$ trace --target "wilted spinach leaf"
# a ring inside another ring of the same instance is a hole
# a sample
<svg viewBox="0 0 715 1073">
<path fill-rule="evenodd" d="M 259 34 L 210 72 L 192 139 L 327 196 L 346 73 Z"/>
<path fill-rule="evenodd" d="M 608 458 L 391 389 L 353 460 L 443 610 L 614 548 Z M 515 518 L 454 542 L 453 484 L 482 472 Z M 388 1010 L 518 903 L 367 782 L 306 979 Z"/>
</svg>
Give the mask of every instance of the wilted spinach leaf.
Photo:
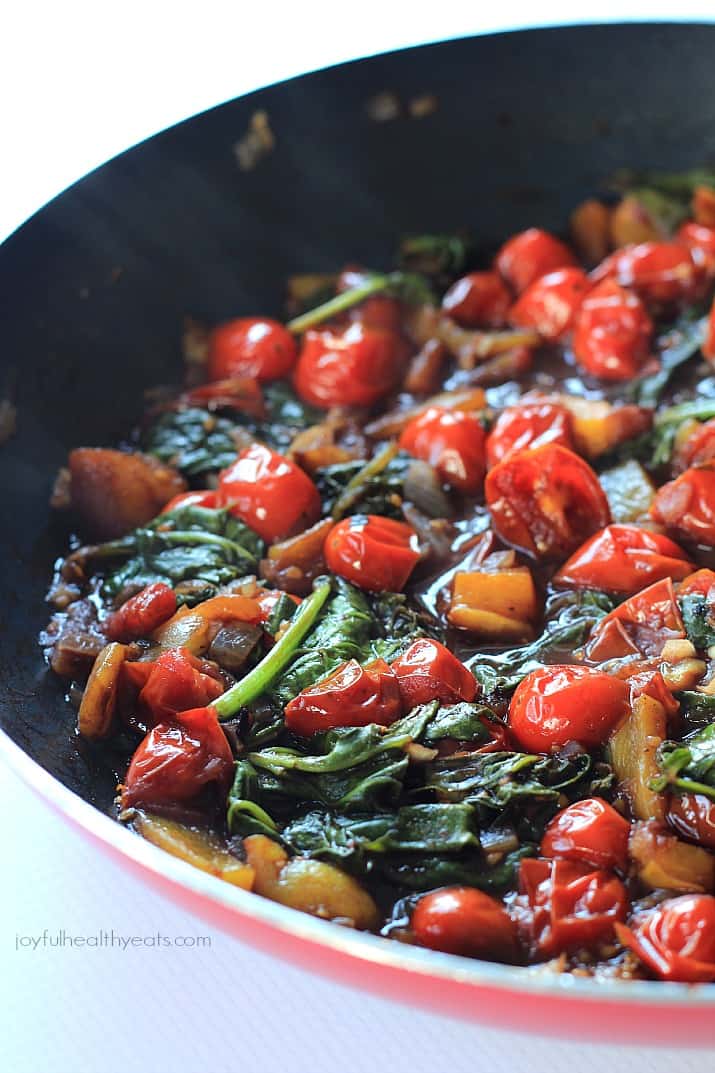
<svg viewBox="0 0 715 1073">
<path fill-rule="evenodd" d="M 362 482 L 360 494 L 351 502 L 350 514 L 376 514 L 402 520 L 401 502 L 406 474 L 412 460 L 406 453 L 400 452 L 389 461 L 386 466 Z M 327 515 L 332 512 L 338 499 L 344 494 L 348 484 L 365 468 L 365 462 L 360 459 L 335 464 L 318 469 L 315 475 L 315 481 L 321 496 L 324 511 Z"/>
<path fill-rule="evenodd" d="M 692 735 L 682 742 L 666 741 L 659 747 L 657 757 L 662 776 L 652 781 L 652 788 L 661 791 L 668 788 L 702 794 L 715 800 L 715 722 Z"/>
<path fill-rule="evenodd" d="M 413 236 L 404 236 L 400 242 L 397 261 L 400 267 L 405 270 L 423 275 L 442 288 L 455 277 L 461 274 L 465 266 L 469 249 L 469 241 L 461 235 L 437 234 L 424 234 Z"/>
<path fill-rule="evenodd" d="M 235 459 L 238 449 L 235 433 L 239 423 L 199 407 L 191 407 L 184 409 L 165 412 L 152 423 L 144 435 L 142 445 L 144 450 L 177 469 L 186 477 L 196 477 L 218 471 L 230 465 Z"/>
<path fill-rule="evenodd" d="M 712 614 L 712 608 L 704 594 L 692 593 L 679 598 L 679 602 L 684 624 L 688 638 L 697 649 L 704 651 L 715 644 L 715 620 Z"/>
</svg>

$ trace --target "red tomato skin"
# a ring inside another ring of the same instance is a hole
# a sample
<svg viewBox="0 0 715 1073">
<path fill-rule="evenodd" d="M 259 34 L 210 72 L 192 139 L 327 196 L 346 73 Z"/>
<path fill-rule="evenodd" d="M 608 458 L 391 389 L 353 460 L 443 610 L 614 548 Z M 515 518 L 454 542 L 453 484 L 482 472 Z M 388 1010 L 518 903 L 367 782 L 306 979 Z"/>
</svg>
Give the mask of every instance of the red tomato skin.
<svg viewBox="0 0 715 1073">
<path fill-rule="evenodd" d="M 202 507 L 210 509 L 218 509 L 221 505 L 217 490 L 198 490 L 179 494 L 171 499 L 163 508 L 161 512 L 163 514 L 183 507 L 192 506 Z"/>
<path fill-rule="evenodd" d="M 105 632 L 110 640 L 128 642 L 148 635 L 175 613 L 177 604 L 174 590 L 162 582 L 156 582 L 146 587 L 121 605 L 119 609 L 110 615 L 105 625 Z"/>
<path fill-rule="evenodd" d="M 230 507 L 231 512 L 243 520 L 265 540 L 271 542 L 303 531 L 318 520 L 321 510 L 320 496 L 314 483 L 300 467 L 264 445 L 255 443 L 240 452 L 235 462 L 219 475 L 219 496 L 221 501 Z"/>
<path fill-rule="evenodd" d="M 215 328 L 209 335 L 207 369 L 209 381 L 219 381 L 242 376 L 254 378 L 260 382 L 282 378 L 289 374 L 296 362 L 297 348 L 294 338 L 282 324 L 268 318 L 251 318 L 247 317 L 232 320 Z"/>
<path fill-rule="evenodd" d="M 442 302 L 442 310 L 452 319 L 461 326 L 468 329 L 486 328 L 497 329 L 505 326 L 507 322 L 507 315 L 512 302 L 511 293 L 497 271 L 475 271 L 468 274 L 454 282 L 444 295 Z"/>
<path fill-rule="evenodd" d="M 327 329 L 306 331 L 294 375 L 294 385 L 299 396 L 308 403 L 323 408 L 335 406 L 371 406 L 396 386 L 403 367 L 406 353 L 405 343 L 397 333 L 355 322 L 342 330 Z"/>
<path fill-rule="evenodd" d="M 572 331 L 576 314 L 592 284 L 583 270 L 574 266 L 549 273 L 535 280 L 520 296 L 509 312 L 509 323 L 515 326 L 535 329 L 543 339 L 553 342 L 560 341 Z"/>
<path fill-rule="evenodd" d="M 307 736 L 341 726 L 363 726 L 373 723 L 386 726 L 394 722 L 403 712 L 397 678 L 385 660 L 377 659 L 363 666 L 353 659 L 341 665 L 328 677 L 299 693 L 285 708 L 286 727 L 295 734 Z"/>
<path fill-rule="evenodd" d="M 667 483 L 659 489 L 651 507 L 651 517 L 682 539 L 711 547 L 715 546 L 715 461 L 687 470 L 674 480 Z"/>
<path fill-rule="evenodd" d="M 397 592 L 402 590 L 419 559 L 417 533 L 407 524 L 377 515 L 357 515 L 340 521 L 327 535 L 324 546 L 324 558 L 329 571 L 368 591 L 380 592 L 384 591 Z"/>
<path fill-rule="evenodd" d="M 411 916 L 411 929 L 417 943 L 428 948 L 454 954 L 511 963 L 518 959 L 518 947 L 516 927 L 501 902 L 483 892 L 471 887 L 449 887 L 421 896 Z"/>
<path fill-rule="evenodd" d="M 677 233 L 677 240 L 692 250 L 698 251 L 702 258 L 707 274 L 711 276 L 715 270 L 715 227 L 707 226 L 690 221 L 682 224 Z"/>
<path fill-rule="evenodd" d="M 154 723 L 170 721 L 181 711 L 206 706 L 224 691 L 220 682 L 204 672 L 205 664 L 182 647 L 165 650 L 151 665 L 147 680 L 139 695 L 139 705 L 146 712 L 150 713 Z"/>
<path fill-rule="evenodd" d="M 628 843 L 630 824 L 609 804 L 600 798 L 591 798 L 576 802 L 561 811 L 548 825 L 543 837 L 540 850 L 541 857 L 558 858 L 583 862 L 596 868 L 625 871 L 628 863 Z"/>
<path fill-rule="evenodd" d="M 692 594 L 697 594 L 709 597 L 715 585 L 715 571 L 705 568 L 697 570 L 686 577 L 679 587 L 678 594 L 681 597 Z M 715 593 L 713 601 L 715 603 Z"/>
<path fill-rule="evenodd" d="M 553 579 L 556 584 L 578 588 L 596 588 L 611 592 L 632 594 L 641 590 L 646 586 L 668 576 L 679 582 L 692 571 L 692 565 L 681 548 L 667 537 L 635 526 L 614 524 L 593 535 L 582 547 L 578 549 L 556 574 Z"/>
<path fill-rule="evenodd" d="M 689 983 L 715 981 L 715 897 L 707 894 L 686 894 L 663 902 L 644 916 L 636 920 L 630 928 L 618 924 L 616 928 L 619 940 L 636 953 L 648 968 L 662 980 Z"/>
<path fill-rule="evenodd" d="M 651 668 L 634 674 L 626 675 L 630 690 L 632 703 L 638 696 L 645 695 L 658 701 L 664 708 L 668 717 L 674 716 L 678 713 L 680 705 L 667 685 L 660 671 Z"/>
<path fill-rule="evenodd" d="M 715 419 L 710 419 L 694 429 L 683 443 L 677 445 L 673 458 L 673 471 L 677 476 L 688 469 L 698 467 L 715 461 Z"/>
<path fill-rule="evenodd" d="M 254 598 L 259 608 L 259 616 L 257 620 L 260 624 L 266 622 L 270 617 L 276 605 L 284 595 L 298 606 L 302 602 L 301 598 L 293 594 L 277 589 L 263 589 L 256 594 Z"/>
<path fill-rule="evenodd" d="M 702 286 L 704 273 L 703 258 L 697 248 L 690 248 L 680 241 L 646 242 L 625 247 L 616 251 L 592 272 L 592 280 L 599 282 L 605 279 L 613 280 L 622 287 L 631 288 L 647 305 L 657 309 L 691 301 L 696 298 Z"/>
<path fill-rule="evenodd" d="M 488 472 L 485 484 L 486 503 L 491 513 L 493 528 L 504 542 L 536 559 L 563 559 L 576 549 L 585 539 L 610 523 L 610 511 L 607 499 L 595 473 L 587 463 L 573 452 L 557 444 L 549 443 L 542 446 L 511 453 Z"/>
<path fill-rule="evenodd" d="M 570 450 L 574 449 L 572 430 L 572 416 L 566 408 L 558 404 L 546 402 L 522 403 L 505 408 L 498 417 L 487 439 L 487 462 L 490 469 L 513 452 L 542 446 L 551 443 L 560 445 Z"/>
<path fill-rule="evenodd" d="M 530 753 L 549 753 L 575 741 L 588 748 L 602 745 L 623 720 L 629 711 L 629 689 L 626 682 L 583 665 L 554 665 L 534 670 L 527 675 L 516 689 L 509 706 L 508 727 L 520 748 Z"/>
<path fill-rule="evenodd" d="M 405 451 L 433 466 L 443 481 L 466 495 L 474 495 L 480 491 L 486 470 L 485 455 L 486 434 L 480 420 L 471 413 L 439 407 L 432 407 L 409 422 L 400 436 L 399 444 Z"/>
<path fill-rule="evenodd" d="M 596 625 L 586 645 L 586 657 L 595 663 L 635 655 L 650 657 L 660 655 L 665 641 L 673 639 L 681 639 L 686 636 L 681 615 L 675 596 L 672 579 L 669 577 L 656 582 L 630 597 L 609 613 Z"/>
<path fill-rule="evenodd" d="M 422 638 L 413 642 L 405 652 L 392 663 L 392 670 L 396 674 L 403 703 L 406 711 L 436 699 L 445 704 L 453 704 L 462 701 L 472 702 L 477 694 L 478 688 L 474 675 L 443 644 L 428 638 Z"/>
<path fill-rule="evenodd" d="M 706 337 L 701 349 L 703 354 L 711 364 L 715 361 L 715 300 L 714 300 L 708 317 L 706 333 Z"/>
<path fill-rule="evenodd" d="M 586 373 L 602 379 L 625 380 L 637 376 L 650 353 L 653 324 L 638 296 L 626 290 L 613 280 L 605 279 L 586 296 L 576 316 L 573 340 L 573 351 L 578 363 Z"/>
<path fill-rule="evenodd" d="M 565 244 L 547 232 L 537 228 L 530 228 L 511 237 L 501 248 L 495 258 L 495 266 L 501 275 L 517 294 L 521 294 L 532 283 L 548 273 L 576 264 L 575 257 Z"/>
<path fill-rule="evenodd" d="M 672 793 L 666 815 L 667 822 L 680 837 L 699 844 L 710 850 L 715 850 L 715 801 L 701 794 L 685 793 Z"/>
<path fill-rule="evenodd" d="M 162 722 L 149 731 L 133 755 L 121 793 L 122 809 L 139 805 L 152 806 L 189 801 L 208 783 L 216 783 L 221 799 L 225 798 L 233 778 L 234 762 L 228 742 L 219 724 L 215 710 L 208 706 L 180 713 L 175 723 Z"/>
</svg>

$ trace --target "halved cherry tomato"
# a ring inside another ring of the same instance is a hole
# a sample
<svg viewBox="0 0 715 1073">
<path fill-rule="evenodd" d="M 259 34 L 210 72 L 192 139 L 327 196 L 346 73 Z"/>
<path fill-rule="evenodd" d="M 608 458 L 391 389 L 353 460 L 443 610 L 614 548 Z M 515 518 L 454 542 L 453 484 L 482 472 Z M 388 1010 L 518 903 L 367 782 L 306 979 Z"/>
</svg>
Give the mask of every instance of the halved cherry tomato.
<svg viewBox="0 0 715 1073">
<path fill-rule="evenodd" d="M 147 734 L 134 753 L 121 792 L 122 808 L 140 805 L 153 806 L 187 801 L 195 797 L 206 784 L 215 783 L 221 799 L 225 798 L 233 778 L 234 763 L 230 747 L 213 708 L 202 707 L 180 713 L 175 723 L 160 723 Z"/>
<path fill-rule="evenodd" d="M 184 648 L 174 648 L 164 651 L 149 667 L 148 677 L 139 695 L 139 705 L 146 711 L 150 713 L 155 723 L 165 722 L 174 718 L 178 712 L 207 705 L 224 691 L 222 684 L 216 679 L 205 673 L 205 664 Z"/>
<path fill-rule="evenodd" d="M 521 860 L 519 883 L 521 895 L 517 900 L 519 930 L 530 948 L 532 957 L 539 960 L 554 957 L 560 953 L 593 946 L 613 938 L 616 924 L 625 919 L 628 906 L 628 895 L 622 882 L 612 873 L 568 860 L 558 859 L 551 861 L 532 858 Z"/>
<path fill-rule="evenodd" d="M 628 862 L 628 841 L 630 830 L 630 823 L 602 798 L 591 798 L 575 802 L 560 812 L 547 826 L 540 848 L 541 857 L 559 858 L 583 862 L 596 868 L 625 870 Z"/>
<path fill-rule="evenodd" d="M 707 323 L 706 335 L 701 349 L 703 354 L 710 363 L 715 362 L 715 299 L 710 310 Z"/>
<path fill-rule="evenodd" d="M 379 592 L 383 591 L 398 592 L 402 590 L 419 558 L 417 535 L 410 525 L 378 515 L 358 515 L 342 520 L 328 533 L 324 546 L 324 559 L 329 570 L 364 589 Z"/>
<path fill-rule="evenodd" d="M 431 407 L 408 423 L 400 437 L 400 446 L 414 457 L 424 460 L 434 467 L 444 482 L 465 494 L 476 494 L 481 488 L 486 468 L 485 457 L 485 431 L 479 419 L 473 414 L 457 410 L 450 410 L 440 407 Z"/>
<path fill-rule="evenodd" d="M 666 641 L 685 638 L 685 630 L 675 596 L 672 579 L 669 577 L 658 581 L 626 600 L 602 619 L 593 630 L 586 646 L 587 658 L 595 662 L 640 655 L 646 657 L 659 656 Z"/>
<path fill-rule="evenodd" d="M 403 339 L 393 331 L 368 326 L 355 321 L 342 331 L 330 329 L 310 330 L 305 334 L 294 377 L 295 390 L 304 401 L 323 408 L 334 406 L 371 406 L 395 387 L 400 378 L 407 351 Z"/>
<path fill-rule="evenodd" d="M 427 638 L 422 638 L 413 642 L 401 657 L 392 662 L 392 670 L 396 674 L 404 706 L 407 710 L 436 699 L 445 704 L 453 704 L 462 701 L 472 701 L 476 695 L 478 687 L 475 677 L 450 650 L 437 641 Z"/>
<path fill-rule="evenodd" d="M 163 508 L 161 512 L 163 514 L 180 508 L 192 506 L 201 507 L 212 509 L 217 509 L 221 506 L 219 494 L 216 490 L 198 490 L 179 494 L 171 499 Z"/>
<path fill-rule="evenodd" d="M 715 801 L 705 795 L 686 792 L 687 793 L 672 793 L 666 815 L 667 822 L 682 838 L 698 843 L 711 850 L 715 850 Z"/>
<path fill-rule="evenodd" d="M 553 579 L 557 584 L 577 587 L 602 589 L 610 592 L 633 593 L 640 591 L 644 586 L 666 577 L 680 581 L 692 571 L 692 565 L 681 548 L 667 537 L 632 525 L 610 525 L 593 536 L 562 566 Z"/>
<path fill-rule="evenodd" d="M 285 708 L 285 720 L 287 728 L 294 733 L 307 736 L 339 726 L 363 726 L 373 723 L 385 726 L 395 721 L 402 713 L 402 705 L 397 678 L 388 664 L 380 658 L 362 666 L 354 658 L 344 663 L 326 678 L 300 692 Z"/>
<path fill-rule="evenodd" d="M 105 625 L 105 631 L 109 640 L 129 641 L 148 636 L 154 630 L 174 614 L 177 606 L 175 592 L 163 582 L 156 582 L 146 587 L 121 605 L 119 609 L 110 615 Z"/>
<path fill-rule="evenodd" d="M 630 688 L 631 702 L 643 695 L 651 697 L 663 706 L 668 717 L 676 715 L 680 706 L 667 684 L 660 671 L 652 668 L 641 670 L 634 674 L 630 673 L 626 676 Z"/>
<path fill-rule="evenodd" d="M 661 979 L 669 981 L 692 982 L 704 982 L 715 981 L 715 897 L 707 894 L 687 894 L 663 902 L 634 922 L 630 928 L 621 924 L 616 926 L 618 938 L 624 945 L 634 951 L 647 967 Z"/>
<path fill-rule="evenodd" d="M 497 271 L 474 271 L 459 279 L 447 290 L 442 301 L 442 310 L 463 327 L 468 329 L 485 328 L 497 329 L 507 324 L 507 314 L 512 302 L 512 295 Z"/>
<path fill-rule="evenodd" d="M 575 318 L 573 341 L 574 355 L 585 372 L 602 379 L 623 380 L 636 376 L 649 356 L 653 324 L 638 296 L 626 290 L 613 280 L 605 279 L 586 296 Z"/>
<path fill-rule="evenodd" d="M 546 274 L 561 268 L 575 265 L 576 261 L 573 254 L 565 244 L 546 231 L 536 228 L 530 228 L 511 237 L 501 248 L 495 257 L 495 265 L 502 276 L 518 294 L 526 290 L 529 285 Z"/>
<path fill-rule="evenodd" d="M 648 305 L 656 308 L 691 301 L 697 296 L 703 281 L 703 259 L 697 250 L 692 250 L 679 241 L 645 242 L 617 250 L 592 272 L 593 281 L 613 280 L 622 287 L 629 287 Z"/>
<path fill-rule="evenodd" d="M 552 341 L 559 341 L 573 329 L 575 316 L 592 284 L 582 269 L 575 267 L 568 267 L 549 273 L 534 281 L 520 296 L 509 312 L 509 323 L 523 328 L 534 328 L 542 338 Z"/>
<path fill-rule="evenodd" d="M 703 225 L 692 221 L 682 224 L 677 233 L 677 240 L 693 250 L 699 251 L 708 274 L 712 275 L 715 268 L 715 227 Z"/>
<path fill-rule="evenodd" d="M 575 741 L 589 748 L 602 745 L 629 713 L 629 689 L 626 682 L 583 665 L 553 665 L 536 669 L 525 676 L 513 695 L 508 712 L 508 727 L 522 750 L 535 753 L 549 753 Z"/>
<path fill-rule="evenodd" d="M 297 352 L 295 339 L 283 325 L 272 319 L 244 317 L 232 320 L 215 328 L 209 335 L 207 372 L 211 382 L 242 376 L 254 378 L 259 381 L 269 381 L 287 376 L 295 363 Z"/>
<path fill-rule="evenodd" d="M 712 547 L 715 546 L 715 461 L 687 470 L 674 480 L 663 485 L 658 491 L 651 507 L 651 514 L 654 519 L 682 538 Z"/>
<path fill-rule="evenodd" d="M 702 568 L 689 575 L 680 585 L 678 589 L 678 596 L 682 597 L 686 595 L 697 594 L 706 596 L 710 596 L 715 585 L 715 571 L 706 568 Z"/>
<path fill-rule="evenodd" d="M 513 453 L 489 470 L 485 484 L 486 501 L 492 516 L 493 527 L 504 542 L 534 558 L 563 559 L 598 529 L 605 527 L 611 521 L 608 501 L 595 473 L 588 464 L 573 452 L 557 444 L 546 445 Z"/>
<path fill-rule="evenodd" d="M 411 917 L 411 929 L 417 943 L 431 949 L 466 956 L 511 963 L 518 959 L 518 947 L 516 927 L 501 902 L 479 890 L 469 887 L 448 887 L 424 895 L 417 903 Z"/>
<path fill-rule="evenodd" d="M 542 446 L 549 443 L 557 443 L 573 451 L 572 415 L 563 405 L 547 402 L 535 402 L 519 404 L 505 408 L 498 417 L 487 439 L 487 459 L 490 469 L 512 452 Z"/>
<path fill-rule="evenodd" d="M 231 512 L 242 519 L 265 540 L 270 542 L 299 533 L 313 524 L 320 517 L 321 505 L 319 493 L 314 483 L 300 467 L 264 445 L 254 443 L 239 454 L 235 462 L 219 475 L 219 494 L 222 501 L 230 505 Z"/>
<path fill-rule="evenodd" d="M 676 437 L 676 445 L 673 457 L 673 471 L 677 474 L 684 472 L 689 468 L 702 466 L 707 463 L 715 461 L 715 417 L 701 424 L 697 424 L 681 444 Z"/>
</svg>

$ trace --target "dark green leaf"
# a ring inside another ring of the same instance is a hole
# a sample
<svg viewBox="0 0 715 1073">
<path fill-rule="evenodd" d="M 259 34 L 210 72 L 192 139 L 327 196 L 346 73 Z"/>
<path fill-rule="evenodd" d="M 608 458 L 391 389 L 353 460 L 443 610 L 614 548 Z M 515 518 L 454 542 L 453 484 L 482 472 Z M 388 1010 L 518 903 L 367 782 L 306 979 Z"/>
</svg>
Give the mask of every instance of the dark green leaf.
<svg viewBox="0 0 715 1073">
<path fill-rule="evenodd" d="M 663 339 L 659 341 L 661 367 L 659 371 L 634 382 L 630 393 L 634 402 L 643 407 L 656 407 L 664 390 L 668 385 L 675 372 L 699 353 L 704 339 L 705 331 L 705 321 L 701 319 L 693 319 L 691 315 L 682 319 L 678 324 L 673 327 Z"/>
<path fill-rule="evenodd" d="M 661 777 L 653 781 L 652 788 L 661 791 L 667 788 L 701 794 L 715 799 L 715 722 L 692 735 L 682 742 L 669 741 L 662 744 L 658 750 L 658 762 L 662 773 Z"/>
<path fill-rule="evenodd" d="M 356 489 L 348 510 L 340 513 L 361 514 L 377 514 L 399 520 L 403 518 L 401 504 L 406 474 L 412 460 L 406 453 L 400 452 L 381 469 L 365 478 Z M 366 467 L 364 461 L 356 460 L 336 464 L 318 469 L 315 475 L 315 482 L 320 493 L 325 514 L 332 513 L 337 503 L 344 498 L 349 483 L 359 477 Z"/>
<path fill-rule="evenodd" d="M 684 624 L 688 638 L 697 650 L 704 651 L 715 644 L 715 621 L 712 614 L 712 608 L 704 594 L 692 593 L 679 598 L 679 602 Z"/>
<path fill-rule="evenodd" d="M 233 835 L 247 836 L 253 834 L 262 834 L 272 837 L 277 837 L 277 826 L 273 819 L 257 802 L 259 794 L 259 780 L 255 769 L 249 760 L 240 760 L 236 763 L 234 780 L 228 798 L 227 820 L 229 832 Z"/>
<path fill-rule="evenodd" d="M 143 449 L 168 464 L 173 466 L 186 476 L 194 478 L 223 469 L 234 461 L 238 450 L 235 433 L 239 423 L 197 407 L 191 407 L 181 410 L 174 410 L 161 414 L 145 432 L 142 442 Z"/>
<path fill-rule="evenodd" d="M 680 704 L 680 717 L 689 729 L 701 728 L 715 721 L 715 697 L 696 691 L 683 691 L 676 694 L 676 698 Z"/>
<path fill-rule="evenodd" d="M 403 270 L 425 276 L 442 287 L 453 278 L 460 275 L 464 270 L 470 243 L 463 237 L 458 235 L 438 234 L 427 234 L 416 236 L 406 236 L 401 240 L 398 253 L 398 263 Z"/>
</svg>

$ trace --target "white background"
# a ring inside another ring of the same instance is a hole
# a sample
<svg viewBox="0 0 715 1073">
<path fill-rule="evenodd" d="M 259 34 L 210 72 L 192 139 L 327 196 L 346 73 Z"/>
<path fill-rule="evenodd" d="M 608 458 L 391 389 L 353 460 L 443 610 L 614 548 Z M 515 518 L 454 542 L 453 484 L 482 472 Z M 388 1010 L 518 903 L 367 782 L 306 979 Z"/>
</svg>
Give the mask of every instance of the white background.
<svg viewBox="0 0 715 1073">
<path fill-rule="evenodd" d="M 712 1064 L 713 1052 L 618 1048 L 560 1043 L 472 1026 L 357 993 L 305 974 L 237 943 L 174 907 L 111 864 L 46 809 L 11 774 L 0 767 L 0 810 L 5 881 L 0 888 L 0 1054 L 11 1073 L 186 1073 L 240 1070 L 244 1073 L 360 1073 L 364 1071 L 477 1073 L 597 1071 L 624 1073 L 636 1064 L 643 1073 L 698 1073 Z M 423 4 L 367 0 L 352 5 L 307 0 L 219 3 L 42 3 L 6 1 L 0 21 L 0 238 L 7 234 L 50 197 L 96 164 L 169 124 L 251 88 L 328 63 L 427 40 L 527 24 L 535 20 L 534 3 L 503 2 L 487 12 L 479 2 Z M 577 5 L 543 0 L 538 9 L 539 23 L 634 18 L 715 18 L 715 0 L 696 3 L 594 3 Z M 209 936 L 209 949 L 16 949 L 17 937 L 40 933 L 92 934 L 104 930 L 129 935 Z"/>
</svg>

